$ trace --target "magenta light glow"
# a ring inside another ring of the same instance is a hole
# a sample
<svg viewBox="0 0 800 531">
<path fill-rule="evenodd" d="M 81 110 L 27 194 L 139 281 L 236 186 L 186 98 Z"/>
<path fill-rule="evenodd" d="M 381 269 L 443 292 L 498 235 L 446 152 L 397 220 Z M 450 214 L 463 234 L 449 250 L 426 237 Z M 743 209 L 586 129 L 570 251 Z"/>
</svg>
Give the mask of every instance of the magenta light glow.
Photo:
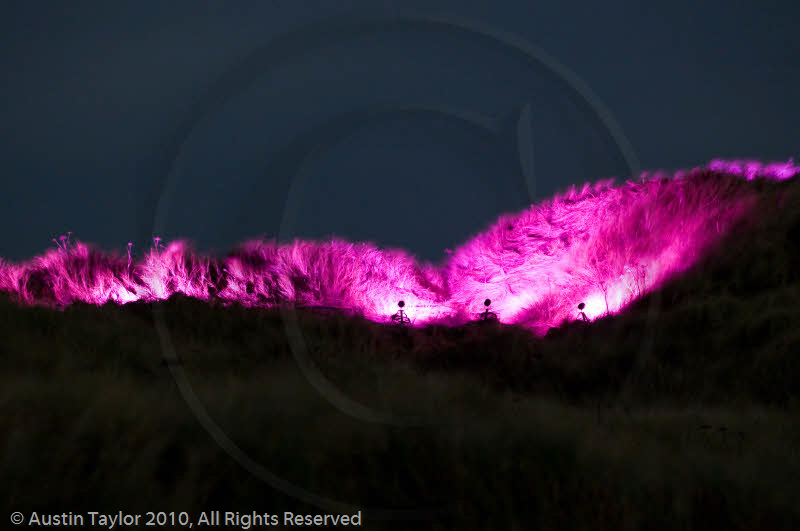
<svg viewBox="0 0 800 531">
<path fill-rule="evenodd" d="M 103 252 L 67 236 L 55 239 L 56 247 L 22 264 L 0 261 L 0 288 L 22 303 L 63 307 L 77 301 L 94 304 L 163 300 L 177 293 L 201 299 L 261 308 L 283 304 L 338 307 L 384 323 L 390 319 L 401 299 L 414 326 L 430 323 L 459 324 L 478 318 L 487 297 L 500 322 L 522 324 L 541 334 L 565 321 L 578 319 L 577 303 L 585 302 L 585 314 L 590 320 L 616 312 L 698 261 L 718 243 L 734 223 L 753 213 L 757 193 L 747 182 L 754 179 L 785 180 L 800 174 L 800 167 L 792 162 L 764 164 L 754 161 L 713 161 L 706 167 L 682 171 L 672 175 L 657 172 L 617 186 L 609 180 L 573 189 L 522 212 L 501 216 L 495 224 L 448 254 L 444 264 L 420 263 L 402 250 L 381 250 L 371 244 L 334 240 L 319 242 L 298 240 L 281 246 L 273 241 L 249 241 L 220 260 L 193 253 L 185 241 L 162 243 L 158 237 L 142 259 L 136 261 L 129 243 L 124 256 Z"/>
</svg>

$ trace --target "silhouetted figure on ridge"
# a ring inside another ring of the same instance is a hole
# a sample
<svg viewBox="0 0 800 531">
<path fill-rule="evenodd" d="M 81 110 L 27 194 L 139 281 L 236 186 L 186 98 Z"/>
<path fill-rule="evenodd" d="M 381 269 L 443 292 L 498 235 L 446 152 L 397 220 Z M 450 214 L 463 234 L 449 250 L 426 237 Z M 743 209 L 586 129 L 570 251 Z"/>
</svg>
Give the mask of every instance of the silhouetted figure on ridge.
<svg viewBox="0 0 800 531">
<path fill-rule="evenodd" d="M 393 323 L 405 326 L 406 325 L 410 324 L 410 318 L 406 314 L 403 309 L 405 303 L 402 299 L 398 303 L 399 310 L 396 314 L 392 315 L 391 320 Z"/>
<path fill-rule="evenodd" d="M 496 313 L 489 311 L 489 307 L 491 303 L 491 300 L 487 298 L 484 302 L 485 307 L 486 307 L 485 311 L 480 314 L 482 321 L 497 320 L 498 318 Z"/>
<path fill-rule="evenodd" d="M 583 321 L 584 322 L 588 324 L 589 320 L 584 311 L 585 305 L 582 301 L 578 306 L 579 311 L 580 310 L 578 315 L 578 319 Z"/>
</svg>

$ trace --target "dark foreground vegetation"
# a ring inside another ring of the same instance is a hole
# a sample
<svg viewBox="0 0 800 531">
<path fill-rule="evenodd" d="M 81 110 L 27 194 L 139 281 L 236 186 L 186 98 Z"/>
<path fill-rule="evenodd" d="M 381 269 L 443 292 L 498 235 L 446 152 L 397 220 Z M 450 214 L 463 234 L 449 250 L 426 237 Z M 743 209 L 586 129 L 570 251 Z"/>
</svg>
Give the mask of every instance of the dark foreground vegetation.
<svg viewBox="0 0 800 531">
<path fill-rule="evenodd" d="M 2 518 L 13 512 L 187 511 L 194 521 L 201 510 L 319 514 L 363 512 L 362 527 L 372 529 L 800 529 L 800 335 L 796 305 L 800 291 L 800 207 L 797 184 L 765 185 L 763 218 L 739 229 L 719 252 L 681 278 L 640 301 L 622 315 L 604 318 L 587 326 L 568 325 L 539 339 L 519 328 L 493 324 L 401 330 L 356 318 L 303 311 L 226 308 L 178 297 L 163 303 L 97 307 L 76 305 L 63 310 L 21 307 L 4 296 L 0 301 L 0 410 Z M 222 431 L 206 430 L 209 420 Z"/>
</svg>

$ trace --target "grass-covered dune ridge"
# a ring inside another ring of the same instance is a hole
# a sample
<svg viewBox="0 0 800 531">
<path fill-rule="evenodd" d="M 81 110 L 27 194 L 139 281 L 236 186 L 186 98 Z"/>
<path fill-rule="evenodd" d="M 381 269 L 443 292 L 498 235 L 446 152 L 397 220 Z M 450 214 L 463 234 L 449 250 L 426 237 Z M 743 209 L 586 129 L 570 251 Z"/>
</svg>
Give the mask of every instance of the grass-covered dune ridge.
<svg viewBox="0 0 800 531">
<path fill-rule="evenodd" d="M 0 294 L 0 430 L 5 451 L 0 463 L 3 511 L 185 511 L 196 521 L 201 510 L 324 513 L 332 510 L 307 503 L 261 480 L 222 449 L 194 415 L 173 375 L 182 370 L 200 403 L 229 438 L 252 459 L 277 476 L 318 495 L 362 509 L 365 529 L 695 529 L 800 529 L 800 356 L 797 302 L 800 298 L 800 180 L 730 178 L 733 197 L 747 197 L 749 212 L 689 267 L 615 314 L 554 329 L 540 338 L 525 323 L 506 325 L 485 322 L 400 328 L 354 315 L 272 307 L 249 305 L 209 294 L 207 298 L 173 293 L 169 299 L 100 305 L 73 300 L 58 311 L 40 304 L 21 304 L 18 294 Z M 412 426 L 367 422 L 346 412 L 310 381 L 286 326 L 291 317 L 308 360 L 340 394 L 377 412 L 430 421 Z M 114 266 L 121 276 L 128 272 L 127 256 L 108 265 L 106 255 L 89 251 L 83 258 L 72 245 L 55 257 L 77 256 L 75 278 Z M 373 508 L 402 509 L 422 507 L 431 511 L 418 521 L 382 520 Z M 217 273 L 230 262 L 205 261 L 189 252 L 173 267 Z M 165 353 L 153 321 L 157 309 L 175 352 Z M 257 256 L 238 255 L 243 268 L 275 266 Z M 58 302 L 40 278 L 33 301 Z M 218 293 L 228 286 L 218 278 L 208 279 Z M 134 275 L 131 290 L 145 283 Z M 703 178 L 718 183 L 716 170 Z M 160 248 L 155 259 L 171 256 Z"/>
<path fill-rule="evenodd" d="M 164 300 L 177 293 L 204 300 L 268 307 L 285 303 L 314 306 L 332 306 L 355 312 L 375 321 L 384 321 L 397 310 L 397 300 L 405 300 L 407 313 L 415 325 L 434 323 L 463 324 L 483 309 L 482 302 L 488 297 L 501 322 L 521 324 L 541 334 L 567 320 L 575 320 L 577 302 L 585 301 L 589 319 L 616 312 L 692 266 L 714 249 L 736 224 L 759 218 L 759 195 L 764 186 L 793 178 L 800 170 L 793 162 L 765 164 L 752 161 L 714 161 L 704 167 L 669 175 L 656 172 L 618 186 L 607 180 L 570 190 L 519 213 L 503 215 L 495 223 L 460 247 L 442 264 L 421 263 L 404 251 L 339 240 L 280 243 L 273 241 L 247 241 L 221 259 L 199 255 L 184 240 L 163 244 L 159 241 L 140 258 L 104 252 L 82 242 L 56 241 L 58 246 L 24 263 L 0 262 L 0 288 L 22 303 L 65 306 L 77 301 L 94 304 Z"/>
<path fill-rule="evenodd" d="M 355 316 L 217 304 L 178 294 L 162 301 L 99 305 L 75 303 L 61 310 L 20 304 L 0 296 L 0 430 L 5 450 L 0 469 L 5 495 L 0 502 L 6 513 L 52 508 L 61 511 L 187 511 L 196 519 L 200 511 L 290 511 L 314 514 L 329 510 L 304 503 L 260 480 L 223 451 L 195 418 L 177 387 L 153 324 L 153 308 L 160 308 L 180 366 L 208 414 L 245 453 L 276 475 L 324 497 L 363 508 L 366 529 L 800 529 L 800 387 L 800 341 L 796 304 L 800 297 L 800 182 L 762 183 L 758 206 L 766 214 L 736 228 L 698 264 L 617 314 L 596 319 L 590 326 L 565 326 L 539 338 L 524 326 L 471 323 L 458 327 L 439 325 L 402 329 Z M 421 417 L 432 422 L 410 427 L 364 422 L 341 411 L 311 385 L 296 362 L 284 319 L 293 313 L 309 357 L 332 386 L 359 404 L 403 418 Z M 378 520 L 372 508 L 432 508 L 422 521 Z"/>
</svg>

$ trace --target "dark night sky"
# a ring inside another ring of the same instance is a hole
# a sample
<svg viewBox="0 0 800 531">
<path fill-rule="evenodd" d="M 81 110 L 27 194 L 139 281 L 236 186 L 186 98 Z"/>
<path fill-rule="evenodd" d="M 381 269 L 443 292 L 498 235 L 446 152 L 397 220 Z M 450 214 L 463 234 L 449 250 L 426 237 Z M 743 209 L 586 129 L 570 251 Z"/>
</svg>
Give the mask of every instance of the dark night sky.
<svg viewBox="0 0 800 531">
<path fill-rule="evenodd" d="M 542 50 L 580 77 L 612 114 L 643 169 L 692 167 L 715 157 L 749 157 L 778 161 L 797 156 L 800 109 L 800 5 L 795 2 L 672 1 L 653 8 L 630 2 L 456 0 L 281 2 L 3 2 L 0 6 L 0 124 L 0 159 L 3 171 L 0 256 L 18 261 L 52 246 L 50 238 L 69 230 L 82 240 L 121 251 L 130 239 L 141 252 L 157 227 L 162 238 L 190 238 L 200 250 L 224 251 L 248 237 L 338 236 L 404 248 L 433 261 L 505 212 L 518 210 L 573 183 L 629 173 L 624 153 L 587 101 L 548 68 L 527 59 L 518 49 L 479 35 L 485 29 L 513 34 Z M 469 22 L 477 33 L 446 24 L 391 23 L 413 14 Z M 522 152 L 534 154 L 527 185 L 519 161 Z"/>
</svg>

